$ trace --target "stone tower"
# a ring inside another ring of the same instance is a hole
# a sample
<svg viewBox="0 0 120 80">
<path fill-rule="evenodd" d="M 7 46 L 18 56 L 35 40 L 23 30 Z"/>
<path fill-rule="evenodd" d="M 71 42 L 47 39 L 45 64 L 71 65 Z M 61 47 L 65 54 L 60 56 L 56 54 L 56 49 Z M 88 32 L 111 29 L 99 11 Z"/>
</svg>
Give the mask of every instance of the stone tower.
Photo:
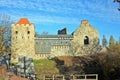
<svg viewBox="0 0 120 80">
<path fill-rule="evenodd" d="M 18 56 L 21 55 L 29 57 L 32 57 L 35 53 L 35 52 L 34 48 L 35 50 L 34 45 L 34 37 L 35 33 L 34 28 L 34 24 L 30 23 L 27 18 L 21 18 L 17 23 L 13 24 L 12 25 L 11 31 L 12 33 L 12 39 L 11 37 L 12 45 L 12 49 L 11 47 L 12 55 L 12 62 L 17 62 L 18 60 Z"/>
</svg>

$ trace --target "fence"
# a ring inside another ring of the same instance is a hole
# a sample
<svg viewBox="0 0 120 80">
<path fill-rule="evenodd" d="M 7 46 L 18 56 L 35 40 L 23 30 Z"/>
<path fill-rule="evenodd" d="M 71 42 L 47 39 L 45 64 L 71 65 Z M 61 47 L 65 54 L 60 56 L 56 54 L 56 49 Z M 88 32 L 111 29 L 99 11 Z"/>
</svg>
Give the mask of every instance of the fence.
<svg viewBox="0 0 120 80">
<path fill-rule="evenodd" d="M 64 80 L 64 75 L 45 75 L 44 78 L 44 80 Z"/>
<path fill-rule="evenodd" d="M 98 74 L 87 74 L 83 75 L 73 75 L 69 76 L 69 80 L 98 80 Z M 63 75 L 45 75 L 43 80 L 66 80 L 65 76 Z"/>
<path fill-rule="evenodd" d="M 86 74 L 84 75 L 71 75 L 71 80 L 98 80 L 98 74 Z"/>
</svg>

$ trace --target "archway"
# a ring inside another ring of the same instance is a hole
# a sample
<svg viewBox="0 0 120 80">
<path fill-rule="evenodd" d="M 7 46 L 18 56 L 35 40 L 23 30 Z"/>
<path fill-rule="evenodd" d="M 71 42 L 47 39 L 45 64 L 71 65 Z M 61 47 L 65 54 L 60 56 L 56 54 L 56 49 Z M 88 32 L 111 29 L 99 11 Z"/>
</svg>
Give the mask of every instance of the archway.
<svg viewBox="0 0 120 80">
<path fill-rule="evenodd" d="M 84 45 L 90 44 L 89 43 L 89 38 L 90 37 L 86 36 L 84 38 Z"/>
</svg>

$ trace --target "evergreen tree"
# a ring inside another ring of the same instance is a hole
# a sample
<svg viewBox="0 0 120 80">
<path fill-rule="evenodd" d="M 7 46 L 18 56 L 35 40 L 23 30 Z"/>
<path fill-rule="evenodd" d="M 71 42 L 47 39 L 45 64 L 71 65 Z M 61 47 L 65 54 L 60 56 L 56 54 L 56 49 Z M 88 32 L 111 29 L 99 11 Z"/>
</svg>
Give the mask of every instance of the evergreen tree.
<svg viewBox="0 0 120 80">
<path fill-rule="evenodd" d="M 109 42 L 109 47 L 111 48 L 115 47 L 113 46 L 115 45 L 113 36 L 111 34 Z"/>
<path fill-rule="evenodd" d="M 120 37 L 119 39 L 116 43 L 115 45 L 115 49 L 119 54 L 120 52 Z"/>
<path fill-rule="evenodd" d="M 119 39 L 118 43 L 120 44 L 120 36 Z"/>
<path fill-rule="evenodd" d="M 103 35 L 102 44 L 102 46 L 106 47 L 107 45 L 107 41 L 105 35 Z"/>
</svg>

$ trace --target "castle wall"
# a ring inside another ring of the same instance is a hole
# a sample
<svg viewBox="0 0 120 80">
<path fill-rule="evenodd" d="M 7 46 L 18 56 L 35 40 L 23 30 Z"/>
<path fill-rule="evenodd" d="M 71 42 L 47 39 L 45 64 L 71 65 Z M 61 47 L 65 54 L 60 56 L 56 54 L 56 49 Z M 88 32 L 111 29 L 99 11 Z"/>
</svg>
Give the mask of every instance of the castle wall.
<svg viewBox="0 0 120 80">
<path fill-rule="evenodd" d="M 44 55 L 47 57 L 52 56 L 50 57 L 56 56 L 67 55 L 68 54 L 70 45 L 71 45 L 70 42 L 73 38 L 72 35 L 40 35 L 36 37 L 35 40 L 35 52 L 38 56 L 38 54 L 41 55 L 45 56 Z M 39 58 L 41 58 L 42 57 L 43 58 L 42 56 L 40 57 Z"/>
<path fill-rule="evenodd" d="M 94 47 L 90 45 L 97 44 L 99 45 L 99 34 L 97 30 L 92 26 L 89 24 L 87 20 L 83 20 L 82 22 L 81 20 L 81 24 L 76 30 L 73 34 L 73 38 L 74 37 L 71 43 L 72 43 L 72 48 L 74 48 L 75 52 L 74 52 L 77 56 L 78 52 L 79 54 L 83 53 L 81 54 L 85 53 L 83 48 L 85 47 L 87 48 L 85 49 L 90 48 Z"/>
<path fill-rule="evenodd" d="M 19 54 L 20 55 L 26 56 L 28 57 L 32 57 L 34 59 L 44 59 L 49 57 L 62 56 L 66 56 L 75 54 L 75 56 L 84 54 L 86 50 L 90 50 L 89 48 L 95 47 L 92 45 L 94 44 L 98 44 L 99 46 L 99 34 L 97 30 L 92 26 L 89 24 L 87 20 L 83 20 L 80 25 L 73 34 L 74 35 L 63 34 L 65 35 L 59 34 L 61 35 L 37 35 L 35 38 L 34 24 L 29 23 L 29 21 L 25 19 L 21 20 L 23 21 L 20 21 L 16 24 L 12 24 L 12 30 L 11 28 L 12 35 L 12 39 L 11 37 L 12 43 L 12 49 L 11 47 L 12 53 L 12 60 L 13 62 L 17 62 Z M 24 23 L 26 24 L 21 24 Z M 88 51 L 87 53 L 89 53 Z"/>
<path fill-rule="evenodd" d="M 67 45 L 61 45 L 57 46 L 52 46 L 51 49 L 51 55 L 52 57 L 57 56 L 61 56 L 70 55 L 69 52 L 70 44 L 69 46 Z"/>
<path fill-rule="evenodd" d="M 93 44 L 93 41 L 91 40 L 95 39 L 99 39 L 99 34 L 97 30 L 89 24 L 87 20 L 83 20 L 81 23 L 80 27 L 78 27 L 76 31 L 75 30 L 73 37 L 74 35 L 74 42 L 80 45 L 84 45 L 84 40 L 86 35 L 89 39 L 89 44 Z M 86 23 L 85 24 L 85 22 L 86 22 Z"/>
</svg>

